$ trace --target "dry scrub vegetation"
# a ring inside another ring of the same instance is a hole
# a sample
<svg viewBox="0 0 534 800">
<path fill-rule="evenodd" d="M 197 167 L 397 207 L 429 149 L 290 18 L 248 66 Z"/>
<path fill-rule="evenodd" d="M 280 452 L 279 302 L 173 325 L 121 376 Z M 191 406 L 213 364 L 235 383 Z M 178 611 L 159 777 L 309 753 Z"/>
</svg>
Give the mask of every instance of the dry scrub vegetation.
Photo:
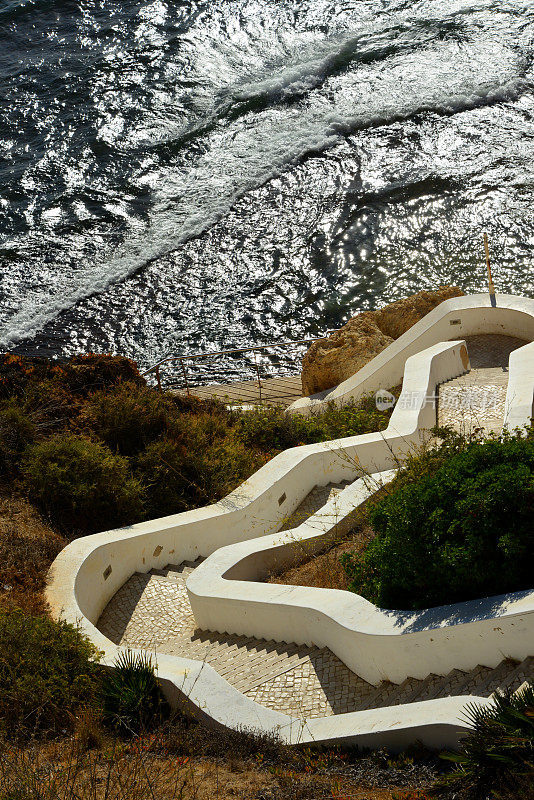
<svg viewBox="0 0 534 800">
<path fill-rule="evenodd" d="M 312 554 L 305 544 L 295 544 L 299 557 L 298 563 L 289 568 L 278 571 L 274 569 L 266 582 L 271 583 L 345 590 L 349 589 L 349 580 L 340 563 L 341 556 L 348 553 L 362 553 L 375 533 L 362 516 L 359 521 L 355 523 L 354 529 L 344 536 L 334 538 L 323 552 Z"/>
<path fill-rule="evenodd" d="M 331 410 L 311 418 L 291 418 L 274 408 L 246 414 L 230 411 L 222 404 L 175 396 L 147 386 L 133 363 L 124 358 L 92 355 L 78 356 L 62 364 L 4 354 L 0 359 L 0 608 L 19 607 L 30 613 L 44 613 L 42 590 L 49 565 L 69 539 L 90 533 L 203 506 L 225 496 L 256 470 L 286 447 L 385 428 L 389 415 L 377 412 L 371 404 Z"/>
<path fill-rule="evenodd" d="M 19 798 L 38 800 L 165 800 L 344 800 L 431 800 L 426 788 L 436 776 L 436 759 L 421 751 L 395 758 L 382 751 L 360 756 L 339 751 L 292 750 L 277 744 L 274 739 L 260 738 L 246 732 L 212 732 L 192 723 L 169 724 L 129 740 L 113 738 L 101 730 L 90 717 L 79 721 L 77 735 L 59 741 L 43 742 L 23 748 L 3 745 L 0 761 L 0 799 L 5 800 Z"/>
<path fill-rule="evenodd" d="M 9 493 L 9 487 L 3 486 L 0 491 L 0 608 L 19 608 L 30 614 L 45 614 L 45 606 L 43 592 L 46 574 L 51 563 L 67 542 L 65 538 L 51 528 L 26 498 Z"/>
<path fill-rule="evenodd" d="M 389 493 L 388 485 L 377 490 L 370 498 L 357 509 L 351 529 L 347 533 L 330 535 L 323 550 L 318 552 L 313 550 L 310 544 L 295 540 L 295 562 L 290 568 L 273 569 L 266 582 L 280 584 L 346 590 L 349 588 L 349 579 L 341 565 L 341 557 L 346 554 L 362 554 L 375 535 L 368 518 L 368 508 Z"/>
</svg>

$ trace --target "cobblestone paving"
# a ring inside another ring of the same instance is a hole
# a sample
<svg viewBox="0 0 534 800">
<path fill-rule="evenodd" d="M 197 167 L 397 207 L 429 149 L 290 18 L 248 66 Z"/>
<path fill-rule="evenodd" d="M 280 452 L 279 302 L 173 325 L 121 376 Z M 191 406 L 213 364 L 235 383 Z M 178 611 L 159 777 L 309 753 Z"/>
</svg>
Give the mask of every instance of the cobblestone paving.
<svg viewBox="0 0 534 800">
<path fill-rule="evenodd" d="M 315 514 L 330 500 L 338 495 L 346 486 L 350 485 L 350 481 L 345 481 L 340 483 L 330 483 L 324 486 L 315 486 L 302 502 L 286 521 L 283 525 L 280 530 L 289 530 L 301 524 L 314 514 Z"/>
<path fill-rule="evenodd" d="M 307 679 L 306 707 L 309 712 L 316 711 L 329 703 L 330 713 L 342 713 L 356 707 L 355 691 L 361 694 L 369 688 L 369 684 L 357 677 L 329 650 L 239 636 L 202 631 L 196 628 L 185 586 L 185 580 L 191 569 L 179 570 L 179 566 L 160 571 L 132 576 L 115 595 L 105 609 L 98 623 L 99 630 L 115 643 L 138 648 L 205 661 L 243 693 L 253 693 L 259 685 L 268 682 L 283 673 L 305 666 Z M 286 689 L 278 691 L 278 706 L 285 703 Z"/>
<path fill-rule="evenodd" d="M 487 432 L 501 433 L 504 424 L 505 402 L 508 380 L 508 360 L 512 351 L 527 343 L 523 340 L 513 337 L 497 335 L 481 335 L 466 338 L 471 364 L 471 372 L 441 384 L 438 390 L 438 404 L 437 415 L 438 425 L 449 426 L 462 433 L 468 433 L 477 427 Z"/>
<path fill-rule="evenodd" d="M 181 570 L 175 574 L 182 580 L 170 580 L 164 576 L 151 573 L 144 574 L 136 573 L 125 583 L 108 604 L 99 620 L 98 627 L 112 642 L 153 650 L 160 647 L 164 642 L 177 637 L 186 636 L 194 631 L 195 623 L 185 585 L 185 579 L 191 570 Z"/>
<path fill-rule="evenodd" d="M 534 676 L 534 657 L 519 663 L 504 661 L 494 669 L 479 666 L 468 672 L 454 670 L 446 676 L 430 675 L 423 680 L 408 678 L 399 685 L 386 681 L 375 687 L 354 674 L 328 649 L 279 643 L 247 637 L 208 632 L 197 629 L 185 586 L 186 577 L 198 565 L 199 561 L 174 565 L 146 574 L 134 574 L 113 597 L 101 616 L 98 625 L 100 631 L 115 643 L 207 662 L 235 687 L 262 705 L 303 718 L 317 717 L 461 694 L 488 696 L 498 688 L 516 688 Z M 507 367 L 510 352 L 526 342 L 502 336 L 478 336 L 467 339 L 472 368 L 469 374 L 439 386 L 438 422 L 465 429 L 466 425 L 498 430 L 502 427 L 508 374 Z M 295 527 L 317 512 L 349 484 L 345 482 L 313 489 L 285 523 L 283 530 Z"/>
<path fill-rule="evenodd" d="M 514 689 L 534 675 L 534 658 L 527 659 L 519 665 L 506 661 L 494 669 L 478 667 L 468 672 L 455 670 L 446 676 L 429 675 L 424 681 L 409 678 L 400 685 L 385 681 L 376 688 L 350 671 L 329 649 L 286 644 L 240 636 L 202 631 L 196 628 L 185 585 L 186 578 L 200 561 L 174 565 L 146 574 L 134 574 L 109 602 L 98 623 L 99 630 L 115 643 L 207 662 L 237 689 L 263 705 L 304 719 L 457 694 L 489 695 L 498 687 L 509 686 Z"/>
</svg>

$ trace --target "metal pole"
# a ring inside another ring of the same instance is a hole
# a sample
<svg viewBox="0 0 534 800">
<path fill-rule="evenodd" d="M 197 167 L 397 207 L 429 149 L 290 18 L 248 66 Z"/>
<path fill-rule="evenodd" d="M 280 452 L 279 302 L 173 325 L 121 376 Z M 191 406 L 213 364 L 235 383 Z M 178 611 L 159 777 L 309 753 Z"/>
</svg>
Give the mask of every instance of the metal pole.
<svg viewBox="0 0 534 800">
<path fill-rule="evenodd" d="M 158 365 L 155 370 L 156 377 L 159 391 L 162 392 L 162 388 L 160 378 L 160 374 L 159 365 Z"/>
<path fill-rule="evenodd" d="M 491 267 L 490 258 L 488 238 L 487 233 L 484 233 L 484 244 L 485 250 L 488 279 L 490 299 L 492 307 L 496 307 L 496 301 L 494 284 L 493 284 Z"/>
<path fill-rule="evenodd" d="M 188 397 L 189 395 L 190 397 L 190 392 L 187 377 L 186 370 L 185 368 L 183 359 L 180 359 L 180 361 L 182 368 L 185 384 Z"/>
<path fill-rule="evenodd" d="M 262 401 L 262 391 L 260 375 L 258 362 L 257 357 L 257 353 L 255 349 L 254 351 L 254 356 L 256 368 L 258 382 L 259 392 L 259 398 L 260 404 Z"/>
</svg>

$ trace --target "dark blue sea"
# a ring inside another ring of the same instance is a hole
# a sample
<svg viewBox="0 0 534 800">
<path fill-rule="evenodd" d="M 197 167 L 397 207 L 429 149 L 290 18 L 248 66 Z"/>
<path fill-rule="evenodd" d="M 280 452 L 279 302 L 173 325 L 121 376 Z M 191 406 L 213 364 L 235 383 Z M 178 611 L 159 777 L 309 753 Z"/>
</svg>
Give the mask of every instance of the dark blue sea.
<svg viewBox="0 0 534 800">
<path fill-rule="evenodd" d="M 147 366 L 161 356 L 313 336 L 339 326 L 357 312 L 444 282 L 472 291 L 485 287 L 482 232 L 489 233 L 497 290 L 534 295 L 534 3 L 530 0 L 176 0 L 0 0 L 0 347 L 22 353 L 64 357 L 79 351 L 120 352 Z"/>
</svg>

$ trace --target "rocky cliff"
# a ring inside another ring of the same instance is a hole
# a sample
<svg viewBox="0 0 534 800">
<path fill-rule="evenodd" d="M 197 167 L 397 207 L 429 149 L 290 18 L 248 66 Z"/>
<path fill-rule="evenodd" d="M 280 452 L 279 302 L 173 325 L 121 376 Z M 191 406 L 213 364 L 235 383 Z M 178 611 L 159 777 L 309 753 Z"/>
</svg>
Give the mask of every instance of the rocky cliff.
<svg viewBox="0 0 534 800">
<path fill-rule="evenodd" d="M 337 385 L 354 374 L 379 353 L 438 305 L 446 299 L 465 294 L 456 286 L 443 286 L 434 291 L 422 291 L 407 298 L 395 302 L 375 311 L 366 311 L 359 314 L 328 338 L 313 343 L 303 358 L 302 379 L 303 394 L 307 396 Z"/>
</svg>

